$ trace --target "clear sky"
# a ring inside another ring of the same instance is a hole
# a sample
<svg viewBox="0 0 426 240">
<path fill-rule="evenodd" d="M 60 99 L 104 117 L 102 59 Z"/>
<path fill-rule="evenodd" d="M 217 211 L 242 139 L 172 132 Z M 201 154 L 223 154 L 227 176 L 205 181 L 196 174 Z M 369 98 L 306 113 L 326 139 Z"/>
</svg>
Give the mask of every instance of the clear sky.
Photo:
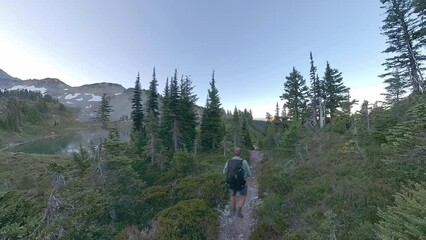
<svg viewBox="0 0 426 240">
<path fill-rule="evenodd" d="M 266 112 L 274 113 L 276 102 L 283 103 L 279 98 L 283 91 L 284 79 L 295 66 L 309 82 L 309 51 L 313 52 L 314 60 L 322 78 L 326 61 L 343 73 L 345 84 L 351 88 L 351 96 L 359 100 L 379 100 L 384 90 L 381 78 L 376 77 L 383 72 L 382 63 L 386 56 L 380 52 L 385 49 L 385 37 L 379 34 L 383 16 L 379 0 L 267 0 L 263 1 L 221 0 L 210 1 L 192 0 L 0 0 L 0 68 L 13 76 L 21 79 L 55 77 L 72 86 L 98 82 L 112 82 L 121 84 L 125 87 L 133 87 L 137 73 L 141 73 L 142 87 L 146 89 L 151 78 L 152 68 L 156 66 L 159 83 L 159 91 L 163 93 L 166 77 L 171 76 L 177 67 L 179 74 L 191 75 L 199 99 L 198 104 L 204 106 L 213 68 L 216 73 L 217 86 L 223 107 L 230 110 L 236 106 L 240 109 L 252 109 L 255 118 L 263 118 Z"/>
</svg>

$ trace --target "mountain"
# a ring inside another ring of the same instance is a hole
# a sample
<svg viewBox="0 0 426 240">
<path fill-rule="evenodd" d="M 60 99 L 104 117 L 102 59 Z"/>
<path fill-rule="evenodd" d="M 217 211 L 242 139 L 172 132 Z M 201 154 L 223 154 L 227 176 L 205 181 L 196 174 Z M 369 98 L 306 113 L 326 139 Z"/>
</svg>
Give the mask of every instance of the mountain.
<svg viewBox="0 0 426 240">
<path fill-rule="evenodd" d="M 19 81 L 23 81 L 22 80 L 15 78 L 11 76 L 1 69 L 0 70 L 0 89 L 7 89 L 12 86 L 16 85 Z"/>
<path fill-rule="evenodd" d="M 79 120 L 84 121 L 90 120 L 94 118 L 99 107 L 102 95 L 105 93 L 110 99 L 112 107 L 111 120 L 117 120 L 124 116 L 130 117 L 131 109 L 131 99 L 133 95 L 133 88 L 127 89 L 120 84 L 104 82 L 84 85 L 75 87 L 70 86 L 60 80 L 55 78 L 35 79 L 22 80 L 11 76 L 2 70 L 0 68 L 0 89 L 16 90 L 17 89 L 25 89 L 33 91 L 39 91 L 43 94 L 47 94 L 55 98 L 60 102 L 67 106 L 81 109 L 80 112 Z M 146 90 L 142 90 L 142 100 L 147 102 L 147 94 Z"/>
<path fill-rule="evenodd" d="M 13 79 L 13 77 L 12 77 L 5 72 L 1 69 L 0 70 L 0 79 Z"/>
</svg>

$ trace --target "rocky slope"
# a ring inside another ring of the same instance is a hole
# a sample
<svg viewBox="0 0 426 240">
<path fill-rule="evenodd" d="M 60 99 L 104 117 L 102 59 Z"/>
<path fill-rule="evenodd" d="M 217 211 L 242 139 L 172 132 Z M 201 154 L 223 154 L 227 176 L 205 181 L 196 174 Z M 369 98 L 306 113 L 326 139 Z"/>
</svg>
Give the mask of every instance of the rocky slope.
<svg viewBox="0 0 426 240">
<path fill-rule="evenodd" d="M 80 113 L 79 120 L 86 121 L 91 119 L 95 116 L 101 100 L 101 96 L 105 93 L 110 98 L 110 102 L 112 106 L 111 120 L 117 120 L 124 116 L 130 116 L 131 108 L 131 101 L 133 90 L 125 88 L 119 84 L 109 83 L 102 82 L 102 83 L 89 84 L 76 87 L 72 87 L 56 78 L 47 78 L 39 80 L 35 79 L 23 80 L 12 77 L 2 70 L 0 68 L 0 89 L 6 89 L 10 90 L 21 89 L 25 89 L 33 91 L 39 91 L 44 94 L 48 94 L 57 99 L 66 106 L 78 108 L 80 109 Z M 142 93 L 142 100 L 146 102 L 147 96 L 145 89 Z"/>
</svg>

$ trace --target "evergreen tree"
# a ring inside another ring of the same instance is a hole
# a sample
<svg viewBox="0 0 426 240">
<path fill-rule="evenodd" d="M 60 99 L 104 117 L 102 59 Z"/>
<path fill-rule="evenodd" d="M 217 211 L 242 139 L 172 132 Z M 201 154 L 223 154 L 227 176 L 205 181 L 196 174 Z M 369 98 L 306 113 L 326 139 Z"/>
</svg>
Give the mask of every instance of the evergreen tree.
<svg viewBox="0 0 426 240">
<path fill-rule="evenodd" d="M 370 111 L 369 102 L 366 100 L 364 100 L 361 106 L 360 112 L 359 112 L 361 116 L 362 121 L 364 122 L 365 126 L 369 131 L 370 127 Z"/>
<path fill-rule="evenodd" d="M 350 89 L 343 85 L 343 80 L 342 73 L 337 70 L 331 68 L 329 62 L 327 62 L 323 80 L 323 94 L 325 101 L 326 114 L 329 114 L 331 120 L 337 115 L 338 108 L 342 106 L 342 102 L 346 99 L 346 96 Z"/>
<path fill-rule="evenodd" d="M 153 113 L 156 119 L 158 119 L 159 113 L 158 96 L 157 87 L 158 85 L 156 77 L 155 67 L 154 66 L 153 73 L 153 78 L 150 83 L 149 89 L 148 100 L 148 107 L 147 111 Z"/>
<path fill-rule="evenodd" d="M 221 118 L 222 111 L 220 107 L 221 105 L 219 96 L 218 91 L 215 85 L 214 70 L 212 74 L 212 79 L 210 83 L 210 88 L 208 91 L 208 95 L 205 108 L 202 116 L 200 134 L 201 144 L 203 149 L 206 150 L 215 149 L 221 141 L 222 137 L 219 130 L 220 126 Z"/>
<path fill-rule="evenodd" d="M 276 105 L 274 118 L 274 122 L 279 122 L 280 120 L 280 109 L 277 101 Z"/>
<path fill-rule="evenodd" d="M 192 150 L 194 145 L 197 133 L 196 131 L 197 123 L 197 116 L 195 108 L 195 104 L 197 100 L 197 96 L 193 93 L 193 89 L 192 82 L 189 76 L 186 76 L 181 82 L 180 111 L 181 109 L 180 125 L 182 136 L 183 143 L 184 147 L 188 150 Z"/>
<path fill-rule="evenodd" d="M 382 76 L 386 77 L 393 74 L 393 69 L 397 68 L 400 69 L 400 78 L 408 80 L 415 93 L 422 93 L 424 90 L 424 80 L 421 68 L 422 62 L 425 58 L 424 54 L 421 53 L 421 48 L 426 44 L 420 40 L 424 37 L 419 32 L 419 25 L 416 20 L 412 0 L 381 0 L 382 6 L 381 8 L 385 9 L 386 17 L 383 21 L 382 31 L 387 37 L 387 42 L 388 46 L 383 53 L 392 54 L 392 56 L 386 59 L 385 63 L 383 64 L 386 68 L 387 73 L 383 74 Z"/>
<path fill-rule="evenodd" d="M 139 73 L 138 73 L 135 84 L 134 92 L 133 96 L 131 100 L 132 106 L 132 110 L 131 115 L 133 123 L 133 129 L 137 131 L 141 131 L 143 130 L 143 126 L 144 116 L 142 102 L 142 95 L 141 97 L 142 92 L 140 82 L 140 78 Z"/>
<path fill-rule="evenodd" d="M 238 110 L 235 105 L 232 119 L 232 133 L 233 143 L 235 147 L 239 145 L 240 141 L 240 134 L 241 136 L 240 129 L 241 129 L 240 122 L 239 114 Z"/>
<path fill-rule="evenodd" d="M 403 81 L 399 72 L 397 70 L 394 74 L 385 80 L 384 79 L 384 83 L 388 84 L 385 88 L 387 92 L 385 94 L 381 94 L 385 96 L 386 104 L 391 105 L 401 100 L 402 94 L 403 96 L 406 92 L 407 83 Z"/>
<path fill-rule="evenodd" d="M 292 72 L 286 77 L 287 81 L 284 84 L 284 93 L 279 97 L 283 100 L 285 100 L 288 111 L 288 116 L 292 121 L 303 122 L 306 111 L 307 95 L 308 89 L 305 83 L 303 76 L 293 67 Z"/>
<path fill-rule="evenodd" d="M 171 120 L 172 126 L 171 130 L 172 138 L 172 148 L 175 153 L 179 148 L 182 142 L 182 135 L 180 125 L 182 113 L 180 97 L 180 91 L 177 78 L 177 69 L 175 69 L 175 72 L 173 77 L 172 78 L 170 86 L 170 90 L 169 107 L 171 115 Z"/>
<path fill-rule="evenodd" d="M 416 33 L 415 31 L 414 38 L 414 39 L 419 41 L 422 46 L 426 46 L 426 1 L 422 0 L 414 0 L 413 3 L 414 7 L 414 11 L 417 15 L 417 23 L 418 29 Z"/>
<path fill-rule="evenodd" d="M 268 112 L 267 112 L 265 117 L 266 121 L 267 126 L 268 125 L 271 125 L 273 120 L 273 119 L 272 115 Z"/>
<path fill-rule="evenodd" d="M 98 120 L 101 124 L 101 128 L 104 129 L 108 129 L 110 120 L 109 121 L 110 114 L 112 111 L 110 103 L 108 98 L 105 93 L 104 93 L 101 98 L 101 103 L 98 110 L 97 114 L 97 118 Z"/>
<path fill-rule="evenodd" d="M 395 195 L 395 205 L 387 207 L 385 210 L 379 209 L 378 216 L 382 219 L 376 225 L 376 233 L 380 239 L 424 239 L 426 232 L 426 220 L 425 216 L 426 212 L 424 207 L 426 203 L 426 184 L 422 182 L 423 183 L 412 183 L 408 186 L 404 186 L 401 191 Z"/>
<path fill-rule="evenodd" d="M 242 129 L 241 128 L 243 142 L 244 146 L 248 148 L 249 149 L 253 149 L 253 143 L 251 138 L 250 133 L 247 122 L 248 121 L 244 118 L 243 120 Z"/>
<path fill-rule="evenodd" d="M 157 162 L 157 160 L 161 147 L 160 148 L 159 131 L 158 120 L 153 111 L 149 111 L 147 118 L 146 126 L 147 140 L 147 145 L 145 149 L 145 154 L 150 158 L 151 164 L 153 164 Z"/>
<path fill-rule="evenodd" d="M 171 133 L 173 126 L 173 119 L 171 114 L 170 103 L 170 95 L 169 80 L 167 77 L 166 84 L 164 90 L 164 95 L 161 107 L 160 131 L 160 137 L 162 141 L 163 145 L 167 150 L 171 150 L 172 148 L 172 140 Z"/>
<path fill-rule="evenodd" d="M 311 102 L 310 106 L 312 111 L 311 116 L 313 124 L 317 125 L 319 120 L 320 111 L 319 107 L 319 103 L 321 96 L 321 83 L 318 76 L 317 72 L 317 68 L 314 64 L 313 55 L 312 57 L 312 52 L 310 52 L 310 94 Z"/>
</svg>

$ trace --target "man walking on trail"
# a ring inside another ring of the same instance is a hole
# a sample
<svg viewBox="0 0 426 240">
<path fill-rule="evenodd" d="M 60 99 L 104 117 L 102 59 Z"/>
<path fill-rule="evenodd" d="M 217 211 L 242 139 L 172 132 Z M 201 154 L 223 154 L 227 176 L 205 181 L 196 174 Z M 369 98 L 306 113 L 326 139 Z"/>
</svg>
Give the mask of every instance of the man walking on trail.
<svg viewBox="0 0 426 240">
<path fill-rule="evenodd" d="M 246 200 L 247 193 L 247 189 L 246 180 L 251 174 L 250 168 L 248 162 L 240 157 L 241 153 L 240 148 L 236 147 L 234 149 L 234 155 L 232 159 L 228 160 L 224 167 L 223 172 L 227 177 L 226 182 L 230 192 L 230 196 L 231 216 L 237 214 L 238 217 L 243 218 L 242 212 L 241 212 Z M 236 197 L 237 192 L 239 192 L 239 199 L 237 206 Z"/>
</svg>

